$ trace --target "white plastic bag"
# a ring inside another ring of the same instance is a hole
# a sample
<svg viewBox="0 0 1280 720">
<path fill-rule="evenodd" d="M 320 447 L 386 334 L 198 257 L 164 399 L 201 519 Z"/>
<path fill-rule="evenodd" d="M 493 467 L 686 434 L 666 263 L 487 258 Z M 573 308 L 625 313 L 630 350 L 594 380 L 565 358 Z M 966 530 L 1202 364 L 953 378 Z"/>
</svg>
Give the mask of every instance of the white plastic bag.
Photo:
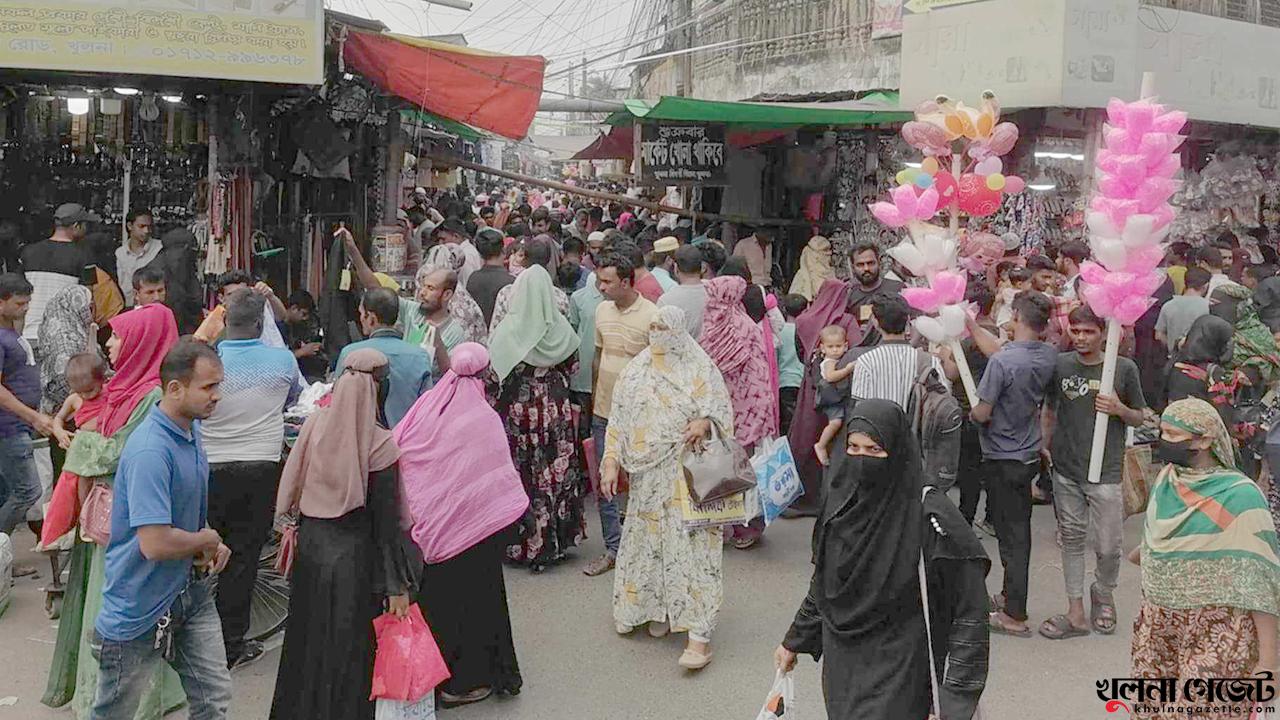
<svg viewBox="0 0 1280 720">
<path fill-rule="evenodd" d="M 392 700 L 382 698 L 376 699 L 375 710 L 375 720 L 432 720 L 436 719 L 435 698 L 435 692 L 429 692 L 420 700 L 411 702 Z"/>
<path fill-rule="evenodd" d="M 0 533 L 0 616 L 7 610 L 11 600 L 13 580 L 12 569 L 14 558 L 11 539 L 8 535 Z"/>
<path fill-rule="evenodd" d="M 794 702 L 795 689 L 792 674 L 778 670 L 771 690 L 762 708 L 757 716 L 756 720 L 795 720 L 796 716 Z"/>
<path fill-rule="evenodd" d="M 759 500 L 766 525 L 770 524 L 804 492 L 792 454 L 788 438 L 782 437 L 760 443 L 751 463 L 757 476 Z"/>
</svg>

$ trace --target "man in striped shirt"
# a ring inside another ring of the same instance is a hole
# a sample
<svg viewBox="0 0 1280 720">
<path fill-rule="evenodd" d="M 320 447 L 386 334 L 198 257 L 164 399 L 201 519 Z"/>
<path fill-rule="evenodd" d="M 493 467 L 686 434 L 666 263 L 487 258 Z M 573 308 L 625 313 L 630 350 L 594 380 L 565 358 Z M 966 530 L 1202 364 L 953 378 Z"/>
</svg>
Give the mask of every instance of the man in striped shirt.
<svg viewBox="0 0 1280 720">
<path fill-rule="evenodd" d="M 892 401 L 907 411 L 916 379 L 927 360 L 945 384 L 948 374 L 939 360 L 908 344 L 906 334 L 910 313 L 907 303 L 898 295 L 882 295 L 875 298 L 872 304 L 872 320 L 882 338 L 880 344 L 868 350 L 857 358 L 851 381 L 851 395 L 855 400 L 878 399 Z"/>
</svg>

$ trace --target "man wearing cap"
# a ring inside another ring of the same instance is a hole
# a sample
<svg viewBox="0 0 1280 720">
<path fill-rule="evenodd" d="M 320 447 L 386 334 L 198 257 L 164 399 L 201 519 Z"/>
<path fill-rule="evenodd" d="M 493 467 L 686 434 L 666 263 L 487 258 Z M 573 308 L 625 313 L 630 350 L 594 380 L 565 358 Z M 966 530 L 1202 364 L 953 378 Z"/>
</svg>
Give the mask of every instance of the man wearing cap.
<svg viewBox="0 0 1280 720">
<path fill-rule="evenodd" d="M 651 272 L 658 281 L 664 293 L 677 286 L 677 282 L 672 275 L 674 264 L 673 255 L 680 245 L 678 239 L 673 236 L 666 236 L 655 241 L 651 258 Z"/>
<path fill-rule="evenodd" d="M 603 231 L 596 231 L 589 234 L 586 241 L 586 252 L 583 258 L 582 266 L 587 270 L 594 271 L 596 260 L 604 250 L 607 244 L 607 234 Z"/>
<path fill-rule="evenodd" d="M 76 203 L 66 203 L 56 209 L 54 215 L 54 232 L 50 238 L 28 245 L 21 250 L 20 259 L 23 274 L 33 287 L 30 304 L 22 334 L 29 342 L 35 342 L 45 309 L 52 297 L 63 289 L 80 283 L 89 276 L 87 269 L 94 265 L 89 248 L 83 242 L 90 223 L 101 222 L 100 217 Z"/>
</svg>

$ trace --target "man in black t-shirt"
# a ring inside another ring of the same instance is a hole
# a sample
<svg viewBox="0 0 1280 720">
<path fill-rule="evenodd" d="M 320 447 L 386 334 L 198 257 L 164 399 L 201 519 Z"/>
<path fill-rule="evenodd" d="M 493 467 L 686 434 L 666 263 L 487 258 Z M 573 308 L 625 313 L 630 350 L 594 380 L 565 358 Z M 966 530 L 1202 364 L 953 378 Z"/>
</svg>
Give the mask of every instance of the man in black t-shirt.
<svg viewBox="0 0 1280 720">
<path fill-rule="evenodd" d="M 84 242 L 90 223 L 101 222 L 100 217 L 76 203 L 67 203 L 58 207 L 54 214 L 55 233 L 49 238 L 26 246 L 20 251 L 20 264 L 27 281 L 34 287 L 22 334 L 30 343 L 36 340 L 45 309 L 52 297 L 63 289 L 85 281 L 88 271 L 94 264 L 90 250 Z"/>
<path fill-rule="evenodd" d="M 849 284 L 847 312 L 856 318 L 863 331 L 863 336 L 859 346 L 870 347 L 879 343 L 880 335 L 871 323 L 873 304 L 878 297 L 898 296 L 903 286 L 900 281 L 881 277 L 881 268 L 879 248 L 873 241 L 863 240 L 858 243 L 851 254 L 852 272 L 852 280 Z"/>
<path fill-rule="evenodd" d="M 1055 373 L 1047 391 L 1042 416 L 1044 447 L 1041 453 L 1050 459 L 1068 605 L 1068 612 L 1044 621 L 1039 632 L 1052 640 L 1089 634 L 1090 630 L 1104 634 L 1114 633 L 1117 621 L 1113 597 L 1118 578 L 1124 521 L 1121 480 L 1126 443 L 1126 426 L 1142 425 L 1146 406 L 1137 365 L 1127 357 L 1118 358 L 1113 395 L 1100 395 L 1105 325 L 1086 305 L 1073 309 L 1068 318 L 1074 351 L 1058 355 Z M 1093 430 L 1098 411 L 1110 415 L 1099 482 L 1088 482 Z M 1086 618 L 1083 601 L 1086 543 L 1091 528 L 1096 552 L 1096 581 L 1090 587 L 1091 611 Z"/>
</svg>

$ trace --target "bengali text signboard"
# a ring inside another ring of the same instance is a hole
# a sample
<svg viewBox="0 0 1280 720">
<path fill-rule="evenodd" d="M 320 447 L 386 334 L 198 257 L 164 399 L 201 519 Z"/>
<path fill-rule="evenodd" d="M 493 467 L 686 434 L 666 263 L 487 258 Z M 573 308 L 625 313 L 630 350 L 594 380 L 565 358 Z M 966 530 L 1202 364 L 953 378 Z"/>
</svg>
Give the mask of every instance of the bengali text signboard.
<svg viewBox="0 0 1280 720">
<path fill-rule="evenodd" d="M 727 185 L 725 126 L 721 124 L 678 122 L 642 123 L 640 150 L 641 176 L 649 183 L 672 185 L 679 184 Z"/>
<path fill-rule="evenodd" d="M 319 85 L 323 75 L 323 11 L 319 0 L 125 0 L 118 2 L 50 0 L 0 0 L 0 67 L 31 69 L 145 74 Z"/>
</svg>

